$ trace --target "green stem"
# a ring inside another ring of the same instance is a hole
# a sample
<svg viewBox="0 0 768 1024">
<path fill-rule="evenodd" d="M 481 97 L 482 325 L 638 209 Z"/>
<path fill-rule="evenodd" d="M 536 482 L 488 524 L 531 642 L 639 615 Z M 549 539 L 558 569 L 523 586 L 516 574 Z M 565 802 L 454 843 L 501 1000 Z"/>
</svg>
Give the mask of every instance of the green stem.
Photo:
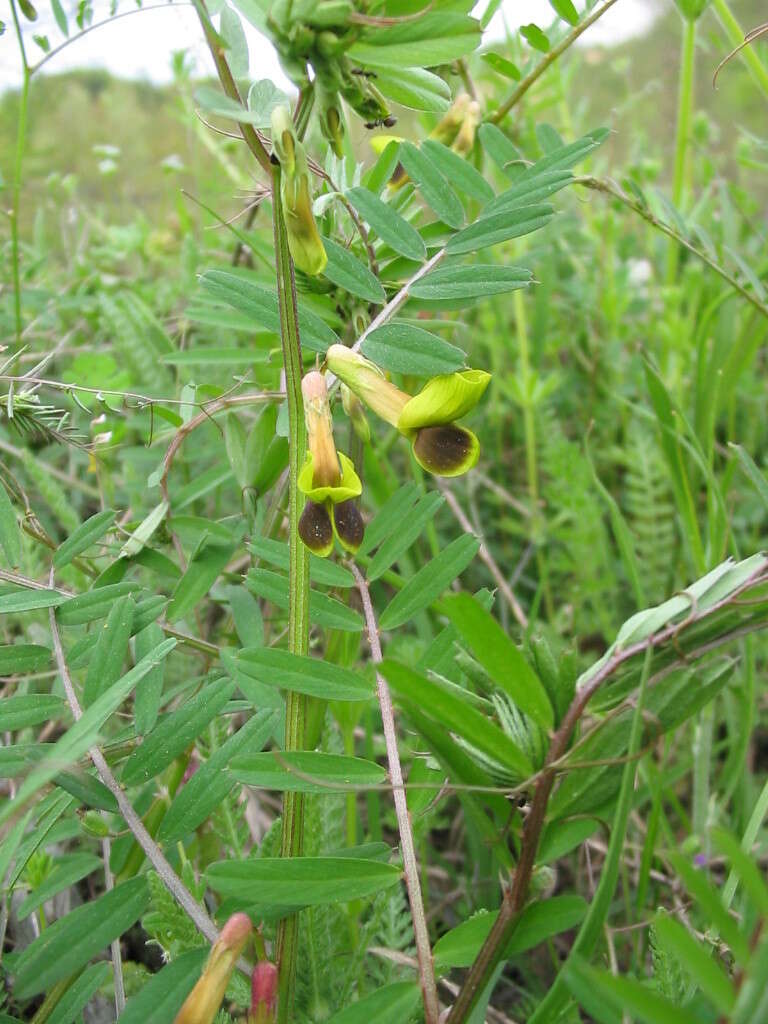
<svg viewBox="0 0 768 1024">
<path fill-rule="evenodd" d="M 289 253 L 286 226 L 280 198 L 280 166 L 275 164 L 273 171 L 273 217 L 279 306 L 289 426 L 289 650 L 295 654 L 306 654 L 308 647 L 308 603 L 309 591 L 308 554 L 298 535 L 298 523 L 302 508 L 302 499 L 298 487 L 298 476 L 305 456 L 305 438 L 301 387 L 302 363 L 293 265 Z M 278 1024 L 286 1024 L 291 1018 L 298 949 L 298 915 L 292 914 L 280 921 L 277 938 L 278 977 Z M 283 803 L 281 855 L 285 857 L 301 856 L 303 851 L 304 827 L 304 794 L 286 792 Z M 303 749 L 307 701 L 304 695 L 289 691 L 286 700 L 285 750 Z"/>
<path fill-rule="evenodd" d="M 742 28 L 730 9 L 726 0 L 712 0 L 712 6 L 732 46 L 736 47 L 743 43 L 745 34 Z M 759 56 L 752 46 L 747 46 L 739 52 L 748 67 L 753 79 L 768 97 L 768 71 Z"/>
<path fill-rule="evenodd" d="M 690 167 L 689 152 L 694 86 L 696 22 L 687 19 L 684 23 L 681 57 L 676 136 L 672 201 L 677 210 L 682 208 L 689 189 Z M 668 251 L 667 284 L 674 283 L 677 273 L 679 250 L 676 245 L 671 244 Z"/>
<path fill-rule="evenodd" d="M 21 58 L 23 71 L 22 87 L 20 96 L 12 194 L 12 204 L 10 215 L 12 258 L 12 269 L 14 288 L 14 316 L 17 351 L 21 348 L 23 324 L 22 319 L 19 229 L 19 220 L 23 159 L 26 146 L 30 73 L 15 1 L 11 0 L 11 10 Z"/>
<path fill-rule="evenodd" d="M 556 46 L 552 48 L 534 68 L 519 84 L 512 93 L 498 108 L 489 119 L 492 123 L 498 124 L 521 99 L 542 74 L 593 24 L 611 8 L 617 0 L 607 0 L 602 6 L 596 9 L 580 23 Z"/>
<path fill-rule="evenodd" d="M 532 521 L 538 573 L 543 589 L 545 606 L 550 619 L 555 614 L 547 577 L 547 568 L 539 540 L 539 535 L 543 526 L 539 506 L 539 482 L 537 456 L 536 425 L 531 390 L 532 377 L 530 359 L 530 348 L 524 300 L 522 290 L 513 292 L 513 307 L 518 339 L 520 366 L 521 390 L 523 397 L 523 416 L 528 490 L 530 495 L 532 511 Z"/>
<path fill-rule="evenodd" d="M 692 813 L 694 831 L 706 849 L 709 802 L 710 796 L 710 776 L 712 753 L 712 743 L 714 723 L 712 704 L 702 709 L 694 725 L 693 756 L 693 786 Z"/>
<path fill-rule="evenodd" d="M 651 226 L 665 235 L 700 260 L 730 285 L 742 298 L 748 302 L 764 316 L 768 318 L 768 307 L 736 278 L 714 260 L 703 250 L 696 247 L 693 243 L 667 224 L 659 220 L 647 207 L 632 199 L 610 180 L 587 176 L 574 179 L 576 184 L 610 195 L 647 222 Z"/>
</svg>

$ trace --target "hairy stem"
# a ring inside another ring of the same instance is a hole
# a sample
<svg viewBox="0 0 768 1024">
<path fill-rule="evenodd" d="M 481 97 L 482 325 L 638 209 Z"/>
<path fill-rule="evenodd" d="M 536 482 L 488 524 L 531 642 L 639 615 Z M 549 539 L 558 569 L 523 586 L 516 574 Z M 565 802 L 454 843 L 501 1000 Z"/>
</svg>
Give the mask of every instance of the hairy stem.
<svg viewBox="0 0 768 1024">
<path fill-rule="evenodd" d="M 693 613 L 682 623 L 672 623 L 657 633 L 624 648 L 616 648 L 577 692 L 551 741 L 543 769 L 539 774 L 529 812 L 524 825 L 520 853 L 512 886 L 505 893 L 498 916 L 471 968 L 445 1024 L 464 1024 L 502 960 L 528 896 L 531 878 L 541 835 L 545 822 L 548 803 L 559 768 L 558 762 L 567 751 L 570 738 L 592 697 L 627 661 L 642 654 L 648 659 L 652 651 L 668 643 L 676 643 L 681 631 L 707 618 L 736 600 L 749 589 L 766 581 L 762 568 L 736 590 L 701 613 Z M 732 632 L 687 653 L 686 663 L 735 638 Z M 641 694 L 647 680 L 649 664 L 646 660 L 641 689 Z M 552 1020 L 556 1015 L 543 1019 Z"/>
<path fill-rule="evenodd" d="M 768 318 L 768 306 L 744 286 L 730 273 L 705 252 L 667 224 L 657 218 L 648 207 L 631 198 L 612 180 L 589 176 L 583 176 L 575 179 L 574 183 L 612 196 L 655 228 L 697 257 L 725 281 L 743 298 L 752 305 L 764 316 Z"/>
<path fill-rule="evenodd" d="M 176 874 L 157 844 L 152 838 L 109 767 L 100 749 L 95 746 L 89 749 L 89 755 L 103 783 L 115 798 L 123 819 L 165 886 L 186 913 L 203 936 L 211 942 L 216 942 L 218 931 L 214 923 Z M 82 711 L 66 662 L 54 610 L 52 607 L 48 612 L 55 657 L 67 701 L 75 721 L 80 719 Z M 53 571 L 49 584 L 53 587 Z"/>
<path fill-rule="evenodd" d="M 398 825 L 406 886 L 409 898 L 417 952 L 418 970 L 426 1024 L 439 1024 L 439 1005 L 431 950 L 422 896 L 419 871 L 399 756 L 393 706 L 389 689 L 383 677 L 377 672 L 377 689 L 387 753 L 389 775 Z M 350 563 L 363 606 L 366 627 L 373 663 L 380 664 L 382 656 L 377 624 L 366 579 L 354 563 Z"/>
<path fill-rule="evenodd" d="M 271 183 L 277 285 L 289 426 L 289 650 L 295 654 L 305 654 L 308 647 L 308 608 L 309 586 L 308 554 L 298 535 L 298 523 L 301 512 L 301 497 L 298 487 L 298 475 L 304 459 L 305 445 L 301 388 L 302 364 L 293 263 L 289 253 L 286 227 L 280 199 L 280 166 L 272 162 L 260 135 L 252 125 L 239 123 L 241 135 L 263 170 L 267 172 Z M 277 936 L 278 986 L 278 1024 L 288 1024 L 292 1015 L 298 948 L 298 915 L 292 914 L 280 921 Z M 300 856 L 303 851 L 304 816 L 304 796 L 299 793 L 285 793 L 283 805 L 281 856 Z M 210 20 L 203 0 L 193 0 L 224 91 L 234 101 L 243 103 L 219 38 Z M 286 697 L 286 722 L 284 750 L 303 749 L 304 742 L 307 698 L 290 690 Z"/>
<path fill-rule="evenodd" d="M 301 655 L 307 653 L 309 624 L 308 613 L 309 585 L 308 553 L 298 534 L 298 524 L 302 509 L 302 497 L 298 487 L 298 476 L 305 456 L 305 437 L 301 388 L 302 364 L 293 264 L 289 252 L 286 226 L 280 198 L 280 167 L 276 164 L 273 171 L 273 215 L 278 294 L 289 426 L 289 649 L 292 653 Z M 277 934 L 278 984 L 278 1024 L 286 1024 L 291 1019 L 298 948 L 298 915 L 293 914 L 281 920 Z M 304 828 L 304 794 L 286 791 L 283 801 L 281 856 L 289 857 L 301 856 L 303 850 Z M 286 701 L 285 751 L 304 748 L 307 697 L 289 690 Z"/>
<path fill-rule="evenodd" d="M 214 61 L 221 86 L 229 98 L 242 105 L 242 98 L 228 63 L 221 41 L 212 24 L 203 0 L 193 0 L 210 51 Z M 271 176 L 271 167 L 269 155 L 256 129 L 251 124 L 239 123 L 239 128 L 244 141 L 262 168 Z"/>
<path fill-rule="evenodd" d="M 489 119 L 493 123 L 499 123 L 522 98 L 543 73 L 590 27 L 612 7 L 616 0 L 606 0 L 606 2 L 583 21 L 574 27 L 572 31 L 540 61 L 526 77 L 522 79 L 511 95 L 496 110 Z"/>
</svg>

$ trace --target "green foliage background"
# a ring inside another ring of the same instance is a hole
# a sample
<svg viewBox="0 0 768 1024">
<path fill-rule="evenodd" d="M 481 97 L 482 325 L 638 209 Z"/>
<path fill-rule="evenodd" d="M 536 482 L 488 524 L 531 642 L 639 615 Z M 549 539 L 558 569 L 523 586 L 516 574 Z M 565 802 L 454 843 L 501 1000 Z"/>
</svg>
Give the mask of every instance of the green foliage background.
<svg viewBox="0 0 768 1024">
<path fill-rule="evenodd" d="M 0 585 L 3 696 L 43 699 L 5 729 L 2 869 L 26 898 L 48 883 L 84 903 L 75 956 L 51 902 L 33 911 L 61 964 L 38 938 L 26 954 L 13 902 L 4 964 L 10 1020 L 47 1020 L 36 975 L 112 999 L 113 978 L 80 971 L 122 933 L 129 1024 L 157 999 L 167 958 L 188 990 L 200 970 L 200 936 L 151 870 L 79 747 L 71 778 L 45 777 L 26 820 L 10 806 L 33 767 L 72 725 L 50 649 L 49 612 L 17 598 L 45 587 L 55 549 L 56 584 L 72 595 L 118 586 L 91 617 L 57 611 L 76 688 L 94 697 L 170 636 L 180 642 L 144 675 L 121 717 L 99 719 L 94 732 L 145 823 L 198 903 L 207 891 L 217 924 L 241 906 L 210 865 L 272 861 L 280 852 L 279 798 L 240 784 L 255 765 L 218 753 L 256 709 L 267 718 L 261 747 L 281 746 L 281 696 L 239 652 L 284 647 L 287 593 L 281 475 L 287 460 L 283 416 L 255 402 L 203 420 L 178 450 L 167 481 L 173 517 L 165 519 L 162 471 L 167 449 L 205 405 L 225 394 L 276 390 L 281 366 L 278 334 L 213 301 L 200 275 L 243 261 L 260 287 L 274 289 L 274 251 L 268 205 L 242 213 L 260 195 L 257 167 L 240 142 L 212 133 L 196 111 L 195 83 L 177 56 L 174 84 L 160 88 L 88 70 L 33 79 L 20 211 L 25 348 L 3 373 L 29 372 L 45 355 L 45 415 L 4 382 L 0 443 L 5 574 Z M 421 532 L 372 575 L 371 594 L 378 615 L 466 531 L 479 535 L 526 614 L 523 628 L 486 560 L 467 558 L 453 575 L 497 618 L 560 725 L 578 676 L 591 671 L 633 613 L 665 601 L 725 561 L 762 550 L 768 513 L 766 387 L 765 96 L 737 57 L 710 88 L 711 72 L 730 47 L 711 9 L 699 24 L 690 169 L 680 210 L 671 204 L 681 20 L 671 4 L 647 35 L 615 48 L 574 47 L 548 70 L 502 124 L 506 136 L 480 135 L 469 160 L 500 193 L 511 186 L 500 145 L 532 162 L 603 124 L 613 131 L 574 171 L 612 184 L 613 193 L 575 184 L 552 197 L 557 216 L 541 231 L 485 250 L 477 262 L 530 267 L 536 285 L 444 309 L 412 300 L 402 318 L 433 331 L 494 375 L 484 404 L 470 422 L 483 446 L 479 468 L 447 488 L 470 525 L 461 528 L 449 501 L 437 498 Z M 635 658 L 590 707 L 570 764 L 582 762 L 555 791 L 531 886 L 533 906 L 546 898 L 550 925 L 508 951 L 491 1006 L 513 1020 L 691 1020 L 759 1024 L 764 1009 L 755 982 L 766 963 L 766 889 L 748 864 L 765 865 L 765 646 L 763 589 L 701 624 L 711 593 L 670 617 L 681 629 L 644 670 Z M 509 765 L 450 724 L 450 698 L 458 695 L 540 770 L 547 745 L 544 726 L 520 711 L 447 598 L 422 600 L 403 627 L 384 632 L 385 673 L 394 691 L 432 944 L 448 979 L 460 985 L 485 935 L 524 840 L 517 799 L 533 792 Z M 399 843 L 389 795 L 374 789 L 307 796 L 305 856 L 348 854 L 382 868 L 381 892 L 302 911 L 295 1020 L 347 1024 L 370 1019 L 365 1001 L 384 991 L 392 1021 L 418 1017 L 412 924 L 405 890 L 385 882 L 385 863 Z M 335 601 L 314 617 L 310 655 L 373 685 L 352 576 L 339 565 L 316 587 Z M 377 423 L 363 455 L 363 513 L 374 530 L 398 499 L 438 494 L 401 439 Z M 374 701 L 313 703 L 310 748 L 384 762 L 383 734 Z M 297 275 L 299 301 L 350 344 L 372 315 L 367 303 L 324 279 Z M 217 755 L 231 784 L 213 807 L 165 840 L 169 802 Z M 353 119 L 345 167 L 312 124 L 307 150 L 347 190 L 377 163 L 369 132 Z M 488 113 L 515 87 L 477 54 L 442 72 L 455 96 L 471 78 Z M 11 182 L 20 96 L 11 90 L 0 99 L 0 175 Z M 328 202 L 318 213 L 322 231 L 367 259 L 346 215 Z M 60 545 L 101 509 L 117 509 L 117 517 L 70 559 Z M 389 296 L 418 267 L 376 242 Z M 248 903 L 271 955 L 284 900 Z M 10 356 L 15 344 L 10 260 L 3 261 L 0 330 Z M 396 133 L 420 143 L 441 114 L 400 110 Z M 384 195 L 430 238 L 430 210 L 407 190 Z M 539 59 L 515 32 L 492 52 L 529 65 Z M 249 1001 L 244 978 L 235 973 L 226 1006 L 240 1020 Z M 123 913 L 126 926 L 87 945 L 94 922 Z M 121 559 L 122 546 L 137 529 L 147 530 L 146 547 Z M 336 432 L 344 451 L 356 445 L 346 416 L 336 414 Z M 762 20 L 757 2 L 732 8 L 745 27 Z M 120 885 L 113 899 L 101 879 L 106 858 Z M 671 673 L 668 690 L 645 686 L 647 673 Z M 694 660 L 724 637 L 733 639 L 725 654 Z M 416 372 L 395 377 L 410 392 L 424 383 Z M 430 701 L 408 700 L 419 679 Z M 21 665 L 21 644 L 39 645 Z M 470 224 L 480 207 L 464 197 Z M 169 734 L 182 744 L 163 757 Z"/>
</svg>

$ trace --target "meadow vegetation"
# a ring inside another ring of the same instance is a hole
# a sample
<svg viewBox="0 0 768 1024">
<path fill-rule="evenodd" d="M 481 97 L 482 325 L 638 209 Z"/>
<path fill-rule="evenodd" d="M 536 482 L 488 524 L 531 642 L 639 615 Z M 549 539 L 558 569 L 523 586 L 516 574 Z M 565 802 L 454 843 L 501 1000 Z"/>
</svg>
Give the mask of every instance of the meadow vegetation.
<svg viewBox="0 0 768 1024">
<path fill-rule="evenodd" d="M 239 0 L 193 3 L 218 75 L 202 82 L 177 52 L 170 86 L 125 82 L 93 69 L 58 75 L 45 50 L 89 27 L 96 12 L 50 0 L 60 37 L 33 42 L 31 0 L 9 0 L 2 47 L 23 46 L 23 82 L 0 98 L 0 686 L 0 1021 L 298 1024 L 577 1024 L 766 1024 L 768 954 L 766 669 L 768 492 L 766 183 L 768 64 L 761 36 L 714 70 L 762 18 L 759 3 L 666 2 L 649 34 L 613 48 L 590 46 L 589 29 L 617 0 L 579 6 L 552 0 L 551 20 L 484 45 L 481 31 L 498 2 L 473 17 L 470 0 Z M 242 19 L 269 36 L 297 90 L 287 96 L 249 64 Z"/>
</svg>

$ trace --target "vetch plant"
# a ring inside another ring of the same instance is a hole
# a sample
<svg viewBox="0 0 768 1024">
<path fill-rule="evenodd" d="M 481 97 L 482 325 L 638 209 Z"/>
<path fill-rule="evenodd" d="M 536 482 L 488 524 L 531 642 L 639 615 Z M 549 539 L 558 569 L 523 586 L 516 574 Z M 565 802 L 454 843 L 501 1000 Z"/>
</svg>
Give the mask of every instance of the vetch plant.
<svg viewBox="0 0 768 1024">
<path fill-rule="evenodd" d="M 9 173 L 8 281 L 0 285 L 0 323 L 12 340 L 0 366 L 0 950 L 0 1004 L 9 1023 L 77 1020 L 108 1000 L 121 1024 L 445 1024 L 510 1020 L 764 1024 L 768 905 L 761 870 L 768 800 L 762 751 L 768 586 L 763 344 L 768 310 L 760 233 L 761 140 L 738 87 L 705 99 L 693 89 L 697 24 L 726 51 L 742 37 L 725 0 L 684 3 L 675 152 L 657 136 L 669 87 L 620 99 L 612 61 L 572 45 L 614 5 L 555 2 L 550 24 L 527 24 L 498 41 L 482 35 L 498 4 L 476 11 L 470 0 L 229 0 L 194 5 L 219 83 L 199 86 L 181 54 L 168 90 L 131 90 L 101 74 L 51 80 L 36 73 L 93 27 L 91 5 L 52 4 L 51 38 L 26 31 L 32 7 L 9 0 L 22 66 L 22 90 L 0 104 L 0 138 L 12 113 L 16 149 Z M 296 91 L 288 95 L 252 68 L 242 18 L 271 40 Z M 81 153 L 122 150 L 106 195 Z M 610 110 L 613 129 L 577 130 L 584 109 Z M 123 125 L 158 159 L 136 169 Z M 740 56 L 761 91 L 767 88 L 756 49 Z M 152 167 L 174 165 L 159 187 Z"/>
</svg>

